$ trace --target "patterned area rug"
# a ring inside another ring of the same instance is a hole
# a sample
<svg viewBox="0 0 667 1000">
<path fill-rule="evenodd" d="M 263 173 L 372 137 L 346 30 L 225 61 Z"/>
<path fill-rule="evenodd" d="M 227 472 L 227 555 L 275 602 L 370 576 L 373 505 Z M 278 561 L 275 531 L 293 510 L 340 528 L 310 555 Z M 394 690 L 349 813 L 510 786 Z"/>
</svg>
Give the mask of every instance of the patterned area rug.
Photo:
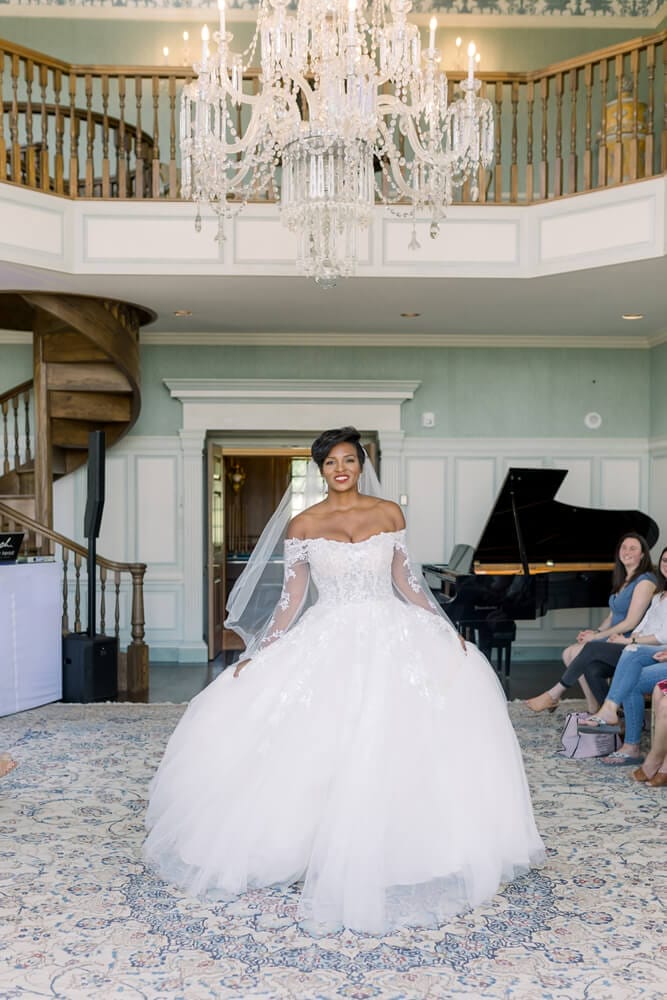
<svg viewBox="0 0 667 1000">
<path fill-rule="evenodd" d="M 231 903 L 204 904 L 157 880 L 140 859 L 147 785 L 183 705 L 54 705 L 0 720 L 1 748 L 11 750 L 20 764 L 0 785 L 0 997 L 148 1000 L 277 1000 L 282 997 L 303 1000 L 403 1000 L 466 997 L 544 1000 L 662 1000 L 667 990 L 667 939 L 665 935 L 667 792 L 632 783 L 628 768 L 613 769 L 592 761 L 569 761 L 555 755 L 563 715 L 534 717 L 516 703 L 509 707 L 524 751 L 538 824 L 549 851 L 546 865 L 505 888 L 489 904 L 431 931 L 405 931 L 380 938 L 345 931 L 322 939 L 308 936 L 295 924 L 296 891 L 253 891 Z"/>
</svg>

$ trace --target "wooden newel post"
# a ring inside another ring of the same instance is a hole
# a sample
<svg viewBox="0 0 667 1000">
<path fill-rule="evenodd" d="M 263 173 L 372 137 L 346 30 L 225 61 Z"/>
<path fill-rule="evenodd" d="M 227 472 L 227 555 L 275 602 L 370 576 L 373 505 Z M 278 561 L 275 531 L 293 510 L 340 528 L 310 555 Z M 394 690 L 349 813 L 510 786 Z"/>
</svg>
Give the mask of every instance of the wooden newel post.
<svg viewBox="0 0 667 1000">
<path fill-rule="evenodd" d="M 132 640 L 127 650 L 127 689 L 129 701 L 147 701 L 149 684 L 149 648 L 144 641 L 145 629 L 144 603 L 143 596 L 143 582 L 146 570 L 146 564 L 135 564 L 131 567 L 132 587 L 131 630 Z"/>
</svg>

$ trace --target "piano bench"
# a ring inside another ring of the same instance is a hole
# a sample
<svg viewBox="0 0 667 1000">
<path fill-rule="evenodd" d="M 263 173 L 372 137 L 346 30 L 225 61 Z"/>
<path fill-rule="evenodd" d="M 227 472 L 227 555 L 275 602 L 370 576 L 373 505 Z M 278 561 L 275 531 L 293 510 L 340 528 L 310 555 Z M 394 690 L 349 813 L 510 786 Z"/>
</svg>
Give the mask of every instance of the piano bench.
<svg viewBox="0 0 667 1000">
<path fill-rule="evenodd" d="M 474 642 L 485 656 L 505 683 L 509 683 L 511 663 L 511 652 L 512 644 L 516 636 L 516 623 L 510 619 L 495 622 L 463 621 L 458 622 L 459 630 L 466 640 Z"/>
</svg>

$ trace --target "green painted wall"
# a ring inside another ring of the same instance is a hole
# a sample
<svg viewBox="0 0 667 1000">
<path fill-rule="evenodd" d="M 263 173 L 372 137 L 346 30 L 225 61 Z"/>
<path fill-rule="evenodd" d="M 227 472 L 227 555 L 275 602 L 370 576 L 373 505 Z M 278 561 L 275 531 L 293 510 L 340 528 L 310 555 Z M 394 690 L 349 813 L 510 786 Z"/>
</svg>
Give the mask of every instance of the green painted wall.
<svg viewBox="0 0 667 1000">
<path fill-rule="evenodd" d="M 651 350 L 650 383 L 650 396 L 651 400 L 650 415 L 650 437 L 667 437 L 667 344 L 663 344 Z"/>
<path fill-rule="evenodd" d="M 32 378 L 32 345 L 6 345 L 0 345 L 0 394 L 25 381 Z"/>
<path fill-rule="evenodd" d="M 1 17 L 0 22 L 0 37 L 68 61 L 89 64 L 158 65 L 163 63 L 163 46 L 170 47 L 170 63 L 182 64 L 183 31 L 188 29 L 193 59 L 198 49 L 202 20 L 160 21 L 158 11 L 150 22 L 125 19 L 120 15 L 115 20 L 72 18 Z M 630 28 L 553 28 L 542 30 L 515 25 L 510 28 L 449 28 L 438 31 L 437 44 L 441 51 L 445 70 L 455 67 L 455 37 L 461 34 L 464 49 L 472 38 L 482 54 L 481 69 L 516 71 L 542 68 L 552 63 L 619 43 L 648 32 Z M 230 27 L 234 34 L 234 50 L 241 51 L 249 44 L 253 25 L 233 22 Z M 217 11 L 212 11 L 208 22 L 211 30 L 216 23 Z"/>
<path fill-rule="evenodd" d="M 169 378 L 249 378 L 416 379 L 423 383 L 414 400 L 403 406 L 403 430 L 413 437 L 578 437 L 588 434 L 583 422 L 584 415 L 594 409 L 603 416 L 602 436 L 648 436 L 650 420 L 650 355 L 648 351 L 578 350 L 573 354 L 564 350 L 429 348 L 422 349 L 287 347 L 283 348 L 223 347 L 173 347 L 149 346 L 142 350 L 143 390 L 143 411 L 133 433 L 153 435 L 177 433 L 181 425 L 181 404 L 171 399 L 162 379 Z M 436 428 L 427 430 L 421 427 L 420 416 L 425 410 L 436 413 Z"/>
<path fill-rule="evenodd" d="M 408 435 L 418 437 L 509 437 L 528 438 L 579 437 L 593 434 L 584 427 L 583 416 L 593 409 L 604 417 L 599 434 L 606 437 L 644 437 L 667 436 L 667 344 L 651 350 L 592 350 L 423 348 L 386 348 L 258 347 L 224 346 L 220 347 L 150 346 L 142 347 L 142 412 L 132 434 L 173 436 L 181 428 L 181 404 L 171 398 L 162 380 L 180 378 L 249 378 L 414 379 L 422 382 L 414 400 L 403 407 L 403 429 Z M 27 345 L 0 345 L 0 393 L 31 377 L 31 348 Z M 435 412 L 437 425 L 432 429 L 422 429 L 420 419 L 423 411 Z"/>
</svg>

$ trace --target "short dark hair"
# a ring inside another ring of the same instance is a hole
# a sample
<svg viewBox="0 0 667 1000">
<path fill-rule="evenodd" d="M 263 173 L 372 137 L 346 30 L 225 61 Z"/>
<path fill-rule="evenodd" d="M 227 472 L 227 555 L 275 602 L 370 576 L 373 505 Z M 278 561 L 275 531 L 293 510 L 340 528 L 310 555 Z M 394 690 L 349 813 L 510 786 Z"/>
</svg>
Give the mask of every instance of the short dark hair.
<svg viewBox="0 0 667 1000">
<path fill-rule="evenodd" d="M 620 539 L 617 545 L 615 553 L 615 563 L 612 580 L 612 592 L 616 593 L 622 589 L 625 585 L 640 576 L 646 573 L 654 573 L 654 568 L 652 562 L 648 545 L 643 536 L 635 532 L 627 532 Z M 623 543 L 626 539 L 635 539 L 640 543 L 642 554 L 639 564 L 632 575 L 629 580 L 626 580 L 626 571 L 620 559 L 620 549 Z"/>
<path fill-rule="evenodd" d="M 360 443 L 361 434 L 351 425 L 346 427 L 328 430 L 320 434 L 313 442 L 311 448 L 311 455 L 321 472 L 325 460 L 331 451 L 336 445 L 346 443 L 354 445 L 362 469 L 367 455 Z"/>
</svg>

